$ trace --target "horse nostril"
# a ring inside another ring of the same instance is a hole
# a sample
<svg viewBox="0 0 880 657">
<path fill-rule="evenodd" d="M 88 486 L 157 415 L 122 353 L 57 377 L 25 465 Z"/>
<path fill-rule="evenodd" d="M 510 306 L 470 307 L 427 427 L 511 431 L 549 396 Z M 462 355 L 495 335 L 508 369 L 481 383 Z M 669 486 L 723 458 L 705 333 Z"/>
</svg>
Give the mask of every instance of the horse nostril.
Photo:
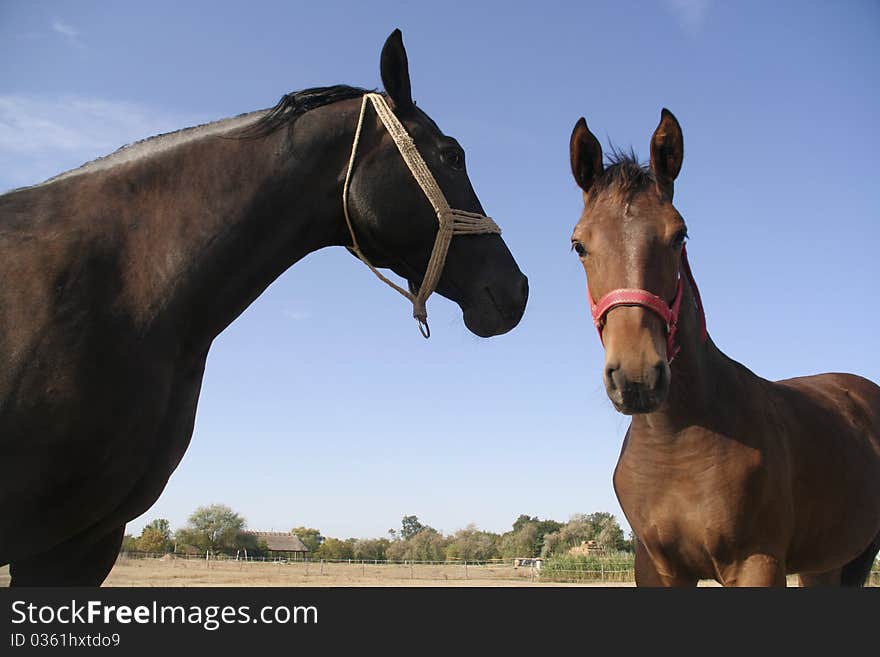
<svg viewBox="0 0 880 657">
<path fill-rule="evenodd" d="M 666 385 L 669 374 L 669 369 L 664 362 L 661 361 L 654 366 L 652 370 L 653 377 L 653 381 L 651 381 L 651 387 L 655 390 L 660 390 Z"/>
<path fill-rule="evenodd" d="M 606 366 L 605 372 L 605 376 L 607 385 L 610 390 L 616 390 L 618 387 L 617 383 L 615 380 L 615 375 L 619 369 L 619 363 L 611 363 Z"/>
</svg>

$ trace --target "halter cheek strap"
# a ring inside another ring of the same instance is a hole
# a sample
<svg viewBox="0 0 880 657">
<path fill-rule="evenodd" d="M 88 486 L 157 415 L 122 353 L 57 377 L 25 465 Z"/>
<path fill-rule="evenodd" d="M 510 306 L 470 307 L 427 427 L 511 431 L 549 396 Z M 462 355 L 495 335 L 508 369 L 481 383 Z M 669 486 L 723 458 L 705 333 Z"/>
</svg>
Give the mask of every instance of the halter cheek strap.
<svg viewBox="0 0 880 657">
<path fill-rule="evenodd" d="M 359 259 L 365 263 L 377 277 L 413 303 L 413 316 L 417 321 L 422 335 L 426 338 L 430 337 L 430 329 L 427 323 L 426 300 L 435 289 L 443 269 L 452 237 L 457 234 L 500 234 L 501 230 L 492 219 L 484 215 L 451 208 L 438 184 L 407 131 L 390 108 L 382 94 L 366 93 L 363 99 L 343 189 L 343 211 L 352 239 L 351 249 Z M 395 143 L 404 161 L 435 211 L 438 221 L 438 230 L 433 249 L 419 291 L 415 294 L 393 283 L 372 265 L 361 250 L 351 220 L 348 204 L 348 193 L 364 119 L 368 103 L 370 103 Z"/>
<path fill-rule="evenodd" d="M 680 272 L 674 298 L 671 304 L 667 304 L 663 299 L 643 289 L 623 288 L 613 290 L 601 297 L 598 303 L 594 302 L 588 284 L 587 293 L 591 308 L 591 314 L 601 340 L 604 346 L 603 331 L 607 314 L 617 306 L 642 306 L 658 315 L 665 324 L 667 336 L 667 360 L 671 363 L 680 350 L 680 346 L 675 339 L 683 294 L 683 280 Z M 686 247 L 682 246 L 681 269 L 687 277 L 692 290 L 700 319 L 701 327 L 700 340 L 705 343 L 707 337 L 705 318 L 700 296 L 687 259 Z"/>
</svg>

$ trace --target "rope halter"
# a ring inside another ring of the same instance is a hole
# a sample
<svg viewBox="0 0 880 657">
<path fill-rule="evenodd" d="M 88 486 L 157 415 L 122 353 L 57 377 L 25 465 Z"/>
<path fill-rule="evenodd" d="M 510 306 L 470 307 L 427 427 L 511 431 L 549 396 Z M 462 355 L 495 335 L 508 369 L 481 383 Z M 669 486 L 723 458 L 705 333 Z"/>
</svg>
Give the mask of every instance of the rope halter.
<svg viewBox="0 0 880 657">
<path fill-rule="evenodd" d="M 426 300 L 435 289 L 445 263 L 452 236 L 458 234 L 500 234 L 501 230 L 491 218 L 481 214 L 452 209 L 409 134 L 390 108 L 382 95 L 375 93 L 366 93 L 363 98 L 343 189 L 343 206 L 346 222 L 352 238 L 351 250 L 380 279 L 412 302 L 413 306 L 413 317 L 417 320 L 420 331 L 425 338 L 430 338 L 430 329 L 427 322 Z M 415 295 L 392 282 L 372 265 L 361 250 L 352 223 L 348 206 L 348 192 L 368 102 L 370 102 L 396 145 L 404 161 L 435 211 L 439 226 L 434 245 L 420 288 Z"/>
</svg>

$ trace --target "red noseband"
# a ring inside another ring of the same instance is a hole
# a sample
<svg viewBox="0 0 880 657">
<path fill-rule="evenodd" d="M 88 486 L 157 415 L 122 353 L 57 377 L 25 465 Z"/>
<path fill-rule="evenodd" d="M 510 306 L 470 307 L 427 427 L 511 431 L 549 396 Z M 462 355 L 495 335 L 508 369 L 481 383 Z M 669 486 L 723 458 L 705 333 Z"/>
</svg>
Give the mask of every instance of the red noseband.
<svg viewBox="0 0 880 657">
<path fill-rule="evenodd" d="M 613 309 L 619 306 L 642 306 L 658 315 L 665 324 L 667 336 L 667 358 L 670 364 L 681 349 L 675 340 L 682 298 L 683 281 L 680 273 L 675 295 L 671 304 L 667 304 L 663 299 L 643 289 L 616 289 L 604 295 L 598 303 L 594 303 L 588 284 L 587 291 L 593 320 L 603 344 L 604 340 L 602 336 L 606 315 Z M 700 337 L 703 342 L 707 339 L 707 334 L 704 313 L 698 289 L 692 275 L 687 258 L 686 249 L 682 245 L 681 262 L 681 269 L 687 277 L 693 292 L 695 302 L 701 322 L 701 333 Z"/>
</svg>

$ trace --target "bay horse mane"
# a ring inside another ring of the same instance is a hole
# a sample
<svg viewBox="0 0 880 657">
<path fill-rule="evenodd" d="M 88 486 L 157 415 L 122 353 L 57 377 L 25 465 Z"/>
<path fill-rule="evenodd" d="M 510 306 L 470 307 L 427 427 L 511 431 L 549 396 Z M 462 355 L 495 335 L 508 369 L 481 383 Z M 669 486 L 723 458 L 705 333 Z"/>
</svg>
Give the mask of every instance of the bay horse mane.
<svg viewBox="0 0 880 657">
<path fill-rule="evenodd" d="M 611 144 L 609 148 L 609 152 L 605 154 L 606 167 L 595 180 L 589 194 L 590 198 L 594 199 L 606 192 L 611 193 L 627 201 L 656 183 L 655 177 L 647 163 L 641 162 L 633 148 L 623 149 Z"/>
</svg>

